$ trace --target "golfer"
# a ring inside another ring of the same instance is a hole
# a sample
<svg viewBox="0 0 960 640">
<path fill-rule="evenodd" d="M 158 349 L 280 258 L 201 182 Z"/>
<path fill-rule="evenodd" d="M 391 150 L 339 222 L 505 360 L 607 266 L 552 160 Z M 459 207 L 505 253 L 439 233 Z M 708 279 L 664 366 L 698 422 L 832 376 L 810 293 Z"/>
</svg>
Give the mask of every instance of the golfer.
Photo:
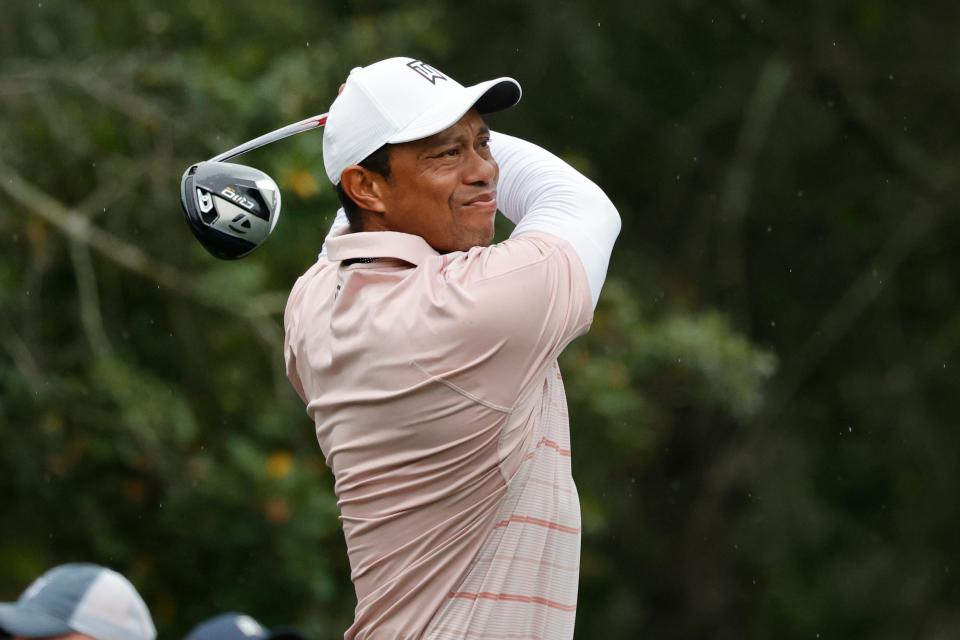
<svg viewBox="0 0 960 640">
<path fill-rule="evenodd" d="M 588 331 L 620 224 L 618 212 L 599 188 L 557 157 L 528 142 L 489 130 L 484 115 L 516 105 L 521 94 L 518 82 L 505 77 L 466 88 L 430 65 L 407 58 L 393 58 L 353 70 L 330 110 L 323 141 L 325 169 L 343 204 L 318 259 L 294 285 L 285 312 L 285 355 L 288 375 L 314 421 L 319 443 L 333 475 L 357 600 L 354 624 L 344 633 L 347 640 L 386 640 L 492 638 L 559 640 L 572 638 L 576 611 L 581 525 L 578 497 L 572 474 L 567 408 L 557 357 L 574 338 Z M 492 245 L 497 209 L 517 225 L 508 240 Z"/>
</svg>

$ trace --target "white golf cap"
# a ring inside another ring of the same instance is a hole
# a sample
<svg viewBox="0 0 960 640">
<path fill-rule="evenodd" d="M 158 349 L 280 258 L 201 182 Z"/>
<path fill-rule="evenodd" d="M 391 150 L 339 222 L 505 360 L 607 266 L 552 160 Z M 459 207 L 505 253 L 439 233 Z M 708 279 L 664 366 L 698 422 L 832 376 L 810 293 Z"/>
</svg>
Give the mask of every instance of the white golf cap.
<svg viewBox="0 0 960 640">
<path fill-rule="evenodd" d="M 517 103 L 521 96 L 521 87 L 514 79 L 503 77 L 466 87 L 424 62 L 406 57 L 396 57 L 353 69 L 347 79 L 345 88 L 330 107 L 323 135 L 323 151 L 326 173 L 333 184 L 339 184 L 342 170 L 361 161 L 385 144 L 395 144 L 426 138 L 453 125 L 473 106 L 482 114 L 503 110 Z"/>
</svg>

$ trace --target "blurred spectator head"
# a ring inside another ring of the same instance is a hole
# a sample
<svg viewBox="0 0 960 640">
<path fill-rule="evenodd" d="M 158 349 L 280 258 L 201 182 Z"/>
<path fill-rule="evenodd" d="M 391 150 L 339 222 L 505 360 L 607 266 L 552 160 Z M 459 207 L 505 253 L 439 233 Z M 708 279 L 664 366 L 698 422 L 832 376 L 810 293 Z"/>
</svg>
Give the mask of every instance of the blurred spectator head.
<svg viewBox="0 0 960 640">
<path fill-rule="evenodd" d="M 72 563 L 54 567 L 35 580 L 21 595 L 16 603 L 0 603 L 0 629 L 13 638 L 91 638 L 95 640 L 155 640 L 156 632 L 149 610 L 137 591 L 125 577 L 110 569 L 94 564 Z"/>
<path fill-rule="evenodd" d="M 185 636 L 184 640 L 304 640 L 303 635 L 291 628 L 276 628 L 272 630 L 266 629 L 253 618 L 247 615 L 238 613 L 225 613 L 206 620 L 197 625 Z"/>
</svg>

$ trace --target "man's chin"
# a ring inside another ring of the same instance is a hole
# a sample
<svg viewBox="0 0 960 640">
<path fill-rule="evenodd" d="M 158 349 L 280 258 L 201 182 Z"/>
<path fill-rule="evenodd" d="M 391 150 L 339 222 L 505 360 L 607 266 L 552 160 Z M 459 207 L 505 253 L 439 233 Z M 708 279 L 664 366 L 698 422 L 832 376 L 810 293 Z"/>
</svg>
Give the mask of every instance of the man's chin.
<svg viewBox="0 0 960 640">
<path fill-rule="evenodd" d="M 485 231 L 479 238 L 477 243 L 472 246 L 486 247 L 490 246 L 493 242 L 495 235 L 495 229 L 491 224 L 489 231 Z"/>
<path fill-rule="evenodd" d="M 451 246 L 440 247 L 431 243 L 431 245 L 438 253 L 445 254 L 456 252 L 465 252 L 476 247 L 487 247 L 492 244 L 495 236 L 495 229 L 492 223 L 488 229 L 476 230 L 464 234 L 460 239 L 460 241 Z"/>
</svg>

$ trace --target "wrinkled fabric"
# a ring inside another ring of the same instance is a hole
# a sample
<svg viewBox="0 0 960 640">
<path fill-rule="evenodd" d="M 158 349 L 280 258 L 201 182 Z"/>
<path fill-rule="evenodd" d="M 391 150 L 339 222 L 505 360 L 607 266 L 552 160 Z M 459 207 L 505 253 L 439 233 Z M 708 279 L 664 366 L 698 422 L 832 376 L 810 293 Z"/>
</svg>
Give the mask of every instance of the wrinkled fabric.
<svg viewBox="0 0 960 640">
<path fill-rule="evenodd" d="M 314 422 L 320 447 L 333 474 L 357 600 L 354 623 L 344 636 L 349 640 L 436 638 L 571 638 L 575 616 L 580 542 L 580 511 L 570 468 L 569 424 L 557 356 L 572 339 L 586 332 L 592 319 L 593 296 L 583 264 L 570 242 L 550 234 L 532 230 L 493 246 L 440 256 L 417 236 L 392 232 L 356 233 L 327 238 L 326 252 L 294 285 L 285 314 L 287 373 Z M 342 260 L 378 257 L 378 261 L 344 266 Z"/>
</svg>

